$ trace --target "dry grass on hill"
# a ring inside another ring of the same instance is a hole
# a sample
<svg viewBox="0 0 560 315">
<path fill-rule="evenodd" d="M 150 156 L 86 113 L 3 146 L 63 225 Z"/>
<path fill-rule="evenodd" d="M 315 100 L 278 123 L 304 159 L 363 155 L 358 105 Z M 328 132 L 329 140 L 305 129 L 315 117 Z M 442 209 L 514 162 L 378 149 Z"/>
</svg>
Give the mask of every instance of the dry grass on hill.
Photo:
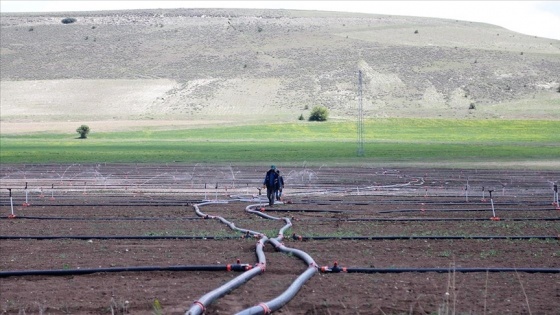
<svg viewBox="0 0 560 315">
<path fill-rule="evenodd" d="M 137 121 L 140 128 L 143 124 L 168 125 L 167 121 L 182 120 L 181 125 L 209 121 L 235 124 L 260 121 L 295 121 L 300 114 L 307 116 L 314 105 L 328 106 L 332 119 L 354 119 L 358 102 L 358 69 L 363 72 L 363 105 L 365 117 L 412 117 L 560 119 L 559 105 L 560 41 L 523 35 L 492 25 L 452 20 L 310 11 L 264 10 L 198 10 L 150 10 L 71 13 L 77 22 L 69 24 L 60 23 L 68 14 L 2 14 L 0 50 L 1 71 L 2 134 L 18 128 L 20 123 L 39 122 L 48 129 L 57 128 L 60 122 Z"/>
</svg>

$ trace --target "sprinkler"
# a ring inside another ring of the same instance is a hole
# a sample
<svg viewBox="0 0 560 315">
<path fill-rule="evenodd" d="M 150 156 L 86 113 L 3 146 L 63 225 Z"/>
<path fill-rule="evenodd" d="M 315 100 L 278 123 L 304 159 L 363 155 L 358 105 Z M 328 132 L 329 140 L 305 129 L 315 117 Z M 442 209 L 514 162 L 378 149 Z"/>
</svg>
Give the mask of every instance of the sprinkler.
<svg viewBox="0 0 560 315">
<path fill-rule="evenodd" d="M 467 175 L 467 180 L 465 188 L 465 193 L 466 203 L 468 203 L 468 193 L 469 183 L 469 179 Z"/>
<path fill-rule="evenodd" d="M 262 198 L 259 197 L 262 195 L 262 188 L 257 187 L 258 191 L 258 195 L 259 195 L 258 199 L 259 201 L 258 207 L 262 209 L 263 207 L 262 202 Z"/>
<path fill-rule="evenodd" d="M 493 190 L 488 190 L 490 198 L 492 209 L 493 215 L 490 219 L 493 221 L 499 221 L 500 219 L 500 218 L 496 216 L 493 202 L 492 195 Z"/>
<path fill-rule="evenodd" d="M 553 202 L 552 204 L 557 206 L 555 207 L 559 210 L 560 210 L 560 206 L 558 198 L 558 186 L 559 185 L 555 184 L 553 186 L 554 193 Z"/>
<path fill-rule="evenodd" d="M 31 206 L 30 205 L 30 203 L 28 201 L 28 183 L 26 182 L 24 190 L 25 192 L 25 201 L 22 206 L 25 207 Z"/>
<path fill-rule="evenodd" d="M 54 184 L 52 184 L 51 189 L 51 196 L 50 200 L 55 200 L 54 195 Z"/>
<path fill-rule="evenodd" d="M 13 201 L 11 188 L 8 188 L 10 200 L 11 210 L 11 214 L 7 216 L 9 217 L 7 218 L 14 218 L 16 217 L 14 213 L 13 205 Z"/>
</svg>

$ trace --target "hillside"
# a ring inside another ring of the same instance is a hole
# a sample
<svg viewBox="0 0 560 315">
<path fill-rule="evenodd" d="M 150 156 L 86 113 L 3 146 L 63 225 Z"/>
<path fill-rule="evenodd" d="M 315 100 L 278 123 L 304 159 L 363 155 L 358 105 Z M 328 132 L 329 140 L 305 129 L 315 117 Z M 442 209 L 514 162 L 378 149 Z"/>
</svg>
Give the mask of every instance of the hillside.
<svg viewBox="0 0 560 315">
<path fill-rule="evenodd" d="M 178 9 L 168 10 L 112 11 L 79 13 L 1 14 L 1 133 L 25 130 L 56 130 L 76 126 L 76 122 L 106 122 L 95 129 L 130 128 L 139 125 L 181 125 L 226 123 L 235 124 L 268 121 L 295 121 L 300 114 L 307 116 L 314 105 L 329 107 L 332 119 L 355 119 L 358 102 L 358 69 L 363 72 L 363 105 L 365 117 L 412 117 L 560 119 L 560 41 L 523 35 L 492 25 L 453 20 L 311 11 L 218 9 Z M 60 21 L 68 17 L 76 18 L 75 23 L 65 24 Z"/>
</svg>

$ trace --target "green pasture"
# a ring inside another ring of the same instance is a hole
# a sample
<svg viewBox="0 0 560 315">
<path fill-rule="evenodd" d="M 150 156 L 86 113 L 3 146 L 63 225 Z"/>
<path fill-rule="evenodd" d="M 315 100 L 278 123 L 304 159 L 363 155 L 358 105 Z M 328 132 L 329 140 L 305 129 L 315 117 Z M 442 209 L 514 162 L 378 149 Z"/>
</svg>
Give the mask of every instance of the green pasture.
<svg viewBox="0 0 560 315">
<path fill-rule="evenodd" d="M 195 163 L 267 163 L 271 161 L 279 163 L 333 163 L 348 164 L 369 162 L 390 163 L 414 163 L 437 166 L 442 163 L 506 162 L 527 161 L 560 161 L 560 121 L 510 120 L 395 119 L 377 119 L 364 122 L 364 156 L 357 156 L 357 124 L 353 122 L 301 122 L 286 124 L 202 128 L 198 129 L 166 130 L 145 129 L 131 132 L 96 133 L 93 127 L 88 139 L 77 139 L 78 133 L 50 134 L 3 135 L 0 138 L 0 163 L 6 163 L 161 163 L 172 162 Z"/>
</svg>

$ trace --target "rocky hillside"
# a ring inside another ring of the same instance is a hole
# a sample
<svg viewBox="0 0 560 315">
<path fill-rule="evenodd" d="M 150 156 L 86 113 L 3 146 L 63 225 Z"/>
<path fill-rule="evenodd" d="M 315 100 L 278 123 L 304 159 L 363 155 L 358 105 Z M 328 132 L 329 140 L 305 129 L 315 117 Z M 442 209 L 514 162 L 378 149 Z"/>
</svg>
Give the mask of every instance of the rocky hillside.
<svg viewBox="0 0 560 315">
<path fill-rule="evenodd" d="M 293 121 L 316 105 L 328 106 L 332 119 L 354 119 L 358 103 L 358 70 L 363 72 L 363 109 L 366 117 L 384 117 L 531 118 L 560 119 L 560 41 L 523 35 L 492 25 L 453 20 L 311 11 L 212 9 L 113 11 L 79 13 L 1 14 L 1 119 L 5 121 L 28 120 L 105 119 L 183 119 L 268 120 Z"/>
</svg>

